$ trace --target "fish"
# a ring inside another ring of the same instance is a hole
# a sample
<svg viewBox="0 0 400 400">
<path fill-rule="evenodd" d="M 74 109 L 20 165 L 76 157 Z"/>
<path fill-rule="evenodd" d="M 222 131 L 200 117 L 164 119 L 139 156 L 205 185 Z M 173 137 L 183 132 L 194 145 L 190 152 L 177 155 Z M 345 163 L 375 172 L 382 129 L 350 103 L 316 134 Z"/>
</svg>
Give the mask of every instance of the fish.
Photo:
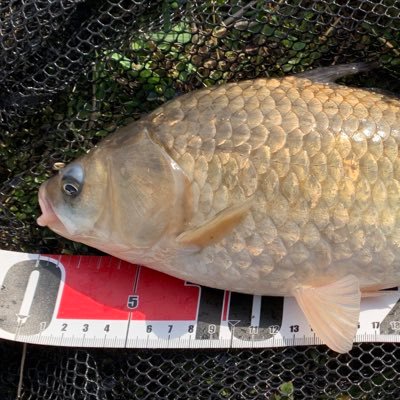
<svg viewBox="0 0 400 400">
<path fill-rule="evenodd" d="M 193 91 L 173 99 L 138 120 L 118 129 L 86 154 L 67 165 L 40 186 L 38 198 L 42 214 L 36 221 L 65 238 L 86 244 L 121 259 L 146 266 L 181 279 L 209 287 L 256 295 L 294 297 L 316 335 L 330 348 L 339 353 L 350 352 L 357 330 L 361 297 L 377 295 L 380 290 L 400 285 L 400 100 L 375 90 L 350 87 L 336 83 L 337 78 L 367 70 L 368 64 L 358 63 L 321 68 L 278 78 L 262 78 L 222 84 Z"/>
</svg>

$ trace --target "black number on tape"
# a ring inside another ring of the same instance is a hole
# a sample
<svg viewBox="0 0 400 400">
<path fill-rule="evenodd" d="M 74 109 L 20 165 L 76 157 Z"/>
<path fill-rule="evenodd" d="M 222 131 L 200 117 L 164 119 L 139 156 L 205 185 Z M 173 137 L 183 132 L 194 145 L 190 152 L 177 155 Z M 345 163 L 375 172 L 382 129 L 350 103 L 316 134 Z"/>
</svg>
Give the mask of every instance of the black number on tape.
<svg viewBox="0 0 400 400">
<path fill-rule="evenodd" d="M 127 307 L 130 309 L 134 309 L 138 307 L 139 303 L 139 296 L 137 295 L 130 295 L 128 296 Z"/>
<path fill-rule="evenodd" d="M 299 325 L 291 325 L 290 327 L 290 331 L 291 333 L 295 333 L 299 332 Z"/>
</svg>

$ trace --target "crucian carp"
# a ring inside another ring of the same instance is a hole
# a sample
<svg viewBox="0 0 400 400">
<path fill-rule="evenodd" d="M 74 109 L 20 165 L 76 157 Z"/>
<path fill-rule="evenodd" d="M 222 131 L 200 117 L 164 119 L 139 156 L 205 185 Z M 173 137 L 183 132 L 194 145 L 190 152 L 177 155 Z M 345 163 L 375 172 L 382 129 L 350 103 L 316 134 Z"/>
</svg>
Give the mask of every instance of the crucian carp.
<svg viewBox="0 0 400 400">
<path fill-rule="evenodd" d="M 258 295 L 294 296 L 316 334 L 333 350 L 343 353 L 351 349 L 358 323 L 361 295 L 375 295 L 379 289 L 400 285 L 400 101 L 378 91 L 349 87 L 335 83 L 336 78 L 367 69 L 364 63 L 323 68 L 283 78 L 256 79 L 204 88 L 173 99 L 149 114 L 110 135 L 88 153 L 63 168 L 40 187 L 39 198 L 42 213 L 37 222 L 70 239 L 81 242 L 127 261 L 144 265 L 185 280 L 216 288 Z"/>
</svg>

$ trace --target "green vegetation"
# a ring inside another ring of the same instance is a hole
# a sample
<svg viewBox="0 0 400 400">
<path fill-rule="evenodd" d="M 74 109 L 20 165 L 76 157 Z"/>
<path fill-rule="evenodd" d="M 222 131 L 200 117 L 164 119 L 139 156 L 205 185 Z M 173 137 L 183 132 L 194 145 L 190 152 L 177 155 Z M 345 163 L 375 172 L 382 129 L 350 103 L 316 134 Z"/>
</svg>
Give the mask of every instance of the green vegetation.
<svg viewBox="0 0 400 400">
<path fill-rule="evenodd" d="M 270 400 L 294 400 L 294 387 L 292 382 L 285 382 L 280 385 L 278 392 L 272 396 Z"/>
<path fill-rule="evenodd" d="M 400 64 L 400 31 L 390 28 L 390 13 L 379 17 L 379 25 L 374 13 L 367 14 L 354 29 L 354 21 L 348 18 L 345 10 L 336 4 L 316 3 L 307 8 L 300 0 L 291 1 L 290 5 L 281 1 L 266 3 L 261 0 L 253 0 L 244 5 L 240 2 L 226 2 L 219 0 L 207 0 L 193 8 L 188 2 L 182 16 L 179 12 L 183 6 L 179 1 L 163 1 L 161 22 L 149 27 L 144 15 L 140 30 L 131 33 L 131 37 L 117 44 L 112 42 L 108 48 L 97 50 L 90 69 L 70 89 L 32 115 L 18 121 L 18 128 L 1 132 L 0 149 L 0 174 L 2 178 L 0 215 L 3 228 L 0 234 L 3 247 L 18 250 L 33 251 L 42 246 L 56 252 L 89 252 L 86 248 L 61 239 L 52 233 L 36 226 L 35 219 L 39 213 L 36 196 L 39 184 L 53 174 L 52 167 L 55 162 L 69 162 L 93 146 L 110 132 L 180 94 L 201 87 L 235 80 L 297 72 L 320 65 L 361 60 L 378 60 L 381 64 L 393 69 Z M 374 87 L 381 81 L 389 81 L 378 77 L 367 84 Z M 374 8 L 376 14 L 381 5 Z"/>
<path fill-rule="evenodd" d="M 154 23 L 152 17 L 141 16 L 142 23 L 124 40 L 117 39 L 106 47 L 98 49 L 94 57 L 90 59 L 91 66 L 71 87 L 31 114 L 19 118 L 10 116 L 10 127 L 0 130 L 0 240 L 2 248 L 30 252 L 45 250 L 54 253 L 85 254 L 95 252 L 82 245 L 65 240 L 46 229 L 37 227 L 35 220 L 38 215 L 37 192 L 40 184 L 54 173 L 53 164 L 71 161 L 98 143 L 101 139 L 120 126 L 136 119 L 179 94 L 198 88 L 235 80 L 295 73 L 317 66 L 360 61 L 378 61 L 386 70 L 382 73 L 371 73 L 367 77 L 346 79 L 346 83 L 354 83 L 399 91 L 400 29 L 394 29 L 391 18 L 398 16 L 399 11 L 394 0 L 375 2 L 323 2 L 299 0 L 266 2 L 262 0 L 243 2 L 239 1 L 211 0 L 196 3 L 165 0 L 161 12 L 162 18 Z M 382 398 L 381 386 L 386 385 L 395 377 L 393 370 L 388 368 L 370 379 L 351 383 L 347 379 L 345 389 L 333 385 L 317 398 L 342 400 Z M 284 369 L 293 376 L 273 390 L 270 400 L 294 400 L 297 387 L 294 358 L 289 357 Z M 219 397 L 229 399 L 234 393 L 234 381 L 220 384 L 212 376 L 205 378 L 205 385 L 220 385 Z M 307 353 L 307 361 L 327 370 L 326 363 L 335 358 L 311 349 Z M 241 383 L 248 398 L 259 397 L 264 388 Z M 358 5 L 358 10 L 352 10 L 349 3 Z M 193 368 L 207 368 L 195 364 Z M 219 374 L 225 373 L 222 365 Z M 140 387 L 136 395 L 142 395 Z"/>
</svg>

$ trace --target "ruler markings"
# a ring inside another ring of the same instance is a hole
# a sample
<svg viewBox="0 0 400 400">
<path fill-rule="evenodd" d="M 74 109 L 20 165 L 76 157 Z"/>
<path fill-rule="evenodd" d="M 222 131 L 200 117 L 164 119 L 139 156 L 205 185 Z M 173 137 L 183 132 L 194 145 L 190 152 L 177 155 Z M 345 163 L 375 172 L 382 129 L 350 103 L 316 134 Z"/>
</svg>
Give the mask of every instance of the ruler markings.
<svg viewBox="0 0 400 400">
<path fill-rule="evenodd" d="M 23 342 L 49 345 L 123 348 L 260 348 L 320 344 L 321 342 L 310 329 L 303 315 L 293 299 L 239 295 L 198 286 L 199 293 L 188 290 L 188 286 L 197 286 L 184 283 L 140 266 L 133 266 L 134 272 L 127 263 L 109 256 L 101 257 L 53 255 L 31 255 L 0 250 L 2 259 L 1 282 L 18 282 L 19 272 L 25 265 L 21 261 L 28 262 L 25 277 L 24 290 L 16 307 L 13 321 L 14 327 L 5 329 L 0 324 L 0 337 Z M 400 292 L 392 290 L 377 298 L 363 299 L 358 332 L 355 338 L 355 342 L 400 342 Z M 43 283 L 39 289 L 42 271 L 51 271 L 52 265 L 59 271 L 65 271 L 58 274 L 60 281 L 58 297 L 81 295 L 80 289 L 85 290 L 86 310 L 92 300 L 97 312 L 86 314 L 79 311 L 81 303 L 72 301 L 63 314 L 58 313 L 61 301 L 56 304 L 52 319 L 46 321 L 35 314 L 37 295 L 44 296 Z M 114 296 L 112 302 L 108 301 L 113 290 L 104 280 L 109 278 L 110 285 L 118 281 L 116 289 L 122 290 L 122 295 Z M 122 304 L 125 294 L 137 296 L 131 307 Z M 23 328 L 31 319 L 30 315 L 35 315 L 36 328 L 29 330 Z M 79 270 L 71 282 L 68 275 L 71 270 Z M 8 271 L 15 271 L 13 279 L 7 278 Z M 7 297 L 2 296 L 1 301 L 7 308 Z M 195 338 L 199 326 L 205 331 Z M 105 314 L 102 318 L 101 305 L 103 298 Z M 190 309 L 186 307 L 188 299 L 193 302 Z M 82 279 L 86 283 L 73 286 Z M 185 315 L 180 305 L 186 306 Z M 123 310 L 128 308 L 125 320 Z M 246 299 L 244 307 L 239 302 Z M 146 280 L 141 282 L 142 273 Z M 167 308 L 174 304 L 176 309 Z M 19 263 L 19 268 L 11 268 Z M 92 289 L 83 285 L 92 285 Z M 160 292 L 154 292 L 154 286 Z M 70 289 L 64 291 L 65 286 Z"/>
<path fill-rule="evenodd" d="M 133 294 L 136 295 L 138 286 L 140 273 L 141 269 L 141 266 L 137 266 L 132 289 L 133 290 Z M 126 348 L 127 346 L 128 339 L 131 325 L 132 315 L 132 311 L 129 311 L 129 314 L 127 324 L 125 339 L 124 346 L 122 347 Z"/>
</svg>

